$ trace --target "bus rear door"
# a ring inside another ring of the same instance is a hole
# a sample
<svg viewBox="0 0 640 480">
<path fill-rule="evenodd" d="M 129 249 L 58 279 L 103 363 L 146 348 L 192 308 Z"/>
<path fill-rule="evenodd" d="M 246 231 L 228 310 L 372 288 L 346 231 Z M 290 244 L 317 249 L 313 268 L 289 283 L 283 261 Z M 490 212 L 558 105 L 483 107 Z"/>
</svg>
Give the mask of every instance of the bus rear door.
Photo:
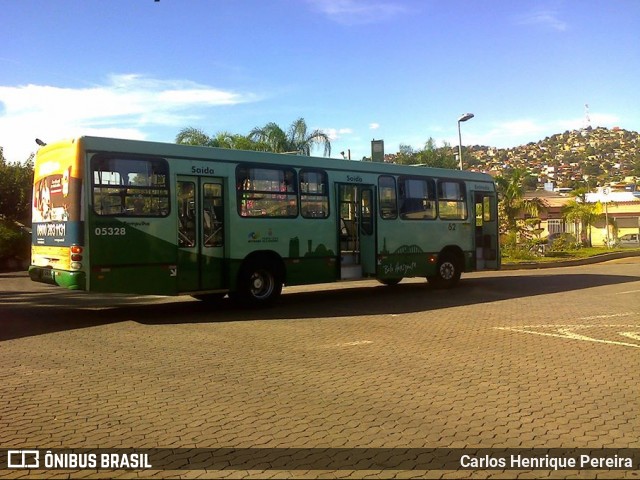
<svg viewBox="0 0 640 480">
<path fill-rule="evenodd" d="M 500 259 L 498 243 L 497 210 L 497 200 L 495 192 L 476 191 L 474 194 L 475 216 L 475 232 L 476 266 L 476 270 L 491 269 L 498 269 L 500 266 Z"/>
<path fill-rule="evenodd" d="M 219 290 L 225 288 L 224 240 L 225 242 L 223 181 L 221 178 L 188 176 L 178 176 L 176 193 L 178 249 L 177 282 L 179 292 L 193 292 Z"/>
</svg>

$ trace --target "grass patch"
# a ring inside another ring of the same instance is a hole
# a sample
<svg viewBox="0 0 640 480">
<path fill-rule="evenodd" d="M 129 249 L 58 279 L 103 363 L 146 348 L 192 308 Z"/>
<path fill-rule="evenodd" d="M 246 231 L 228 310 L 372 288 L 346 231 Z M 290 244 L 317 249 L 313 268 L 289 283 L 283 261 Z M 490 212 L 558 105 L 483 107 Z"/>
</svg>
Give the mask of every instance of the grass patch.
<svg viewBox="0 0 640 480">
<path fill-rule="evenodd" d="M 636 248 L 610 248 L 610 249 L 603 247 L 589 247 L 573 250 L 554 252 L 549 252 L 544 256 L 537 256 L 533 258 L 521 259 L 504 255 L 502 258 L 502 263 L 506 264 L 533 263 L 545 263 L 594 257 L 610 253 L 621 252 L 640 252 L 640 249 Z"/>
</svg>

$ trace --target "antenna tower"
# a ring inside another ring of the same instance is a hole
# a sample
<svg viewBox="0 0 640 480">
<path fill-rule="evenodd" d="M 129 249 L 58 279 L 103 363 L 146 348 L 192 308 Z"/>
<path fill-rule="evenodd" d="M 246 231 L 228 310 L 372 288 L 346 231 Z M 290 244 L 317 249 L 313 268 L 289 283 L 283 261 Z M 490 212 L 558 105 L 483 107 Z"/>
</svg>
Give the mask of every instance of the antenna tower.
<svg viewBox="0 0 640 480">
<path fill-rule="evenodd" d="M 591 122 L 589 114 L 589 105 L 585 103 L 584 108 L 584 125 L 583 130 L 590 129 L 591 127 Z"/>
</svg>

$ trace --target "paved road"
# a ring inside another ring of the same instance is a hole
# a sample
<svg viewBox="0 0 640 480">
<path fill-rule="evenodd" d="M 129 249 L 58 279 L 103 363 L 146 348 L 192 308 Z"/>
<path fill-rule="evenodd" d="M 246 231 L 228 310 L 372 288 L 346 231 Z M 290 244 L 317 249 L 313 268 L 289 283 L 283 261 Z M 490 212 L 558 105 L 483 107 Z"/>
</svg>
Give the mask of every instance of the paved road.
<svg viewBox="0 0 640 480">
<path fill-rule="evenodd" d="M 22 274 L 0 274 L 0 448 L 110 448 L 319 447 L 434 448 L 505 447 L 640 448 L 640 258 L 631 258 L 595 265 L 531 271 L 513 271 L 467 274 L 457 290 L 431 291 L 422 280 L 407 280 L 394 289 L 369 281 L 286 289 L 279 305 L 263 311 L 243 310 L 226 303 L 218 310 L 190 298 L 95 296 L 32 283 Z M 272 472 L 217 471 L 214 477 L 270 476 Z M 0 470 L 0 478 L 24 476 L 24 472 Z M 342 471 L 321 474 L 327 478 L 360 475 Z M 431 472 L 427 475 L 466 476 L 469 472 Z M 172 476 L 197 477 L 202 471 L 173 472 Z M 298 471 L 294 475 L 313 477 L 320 474 Z M 593 478 L 595 471 L 580 471 L 581 476 Z M 390 472 L 370 472 L 372 476 L 388 477 Z M 92 473 L 86 471 L 71 475 L 76 479 Z M 621 472 L 631 478 L 639 478 L 636 472 Z M 137 472 L 119 472 L 132 478 Z"/>
</svg>

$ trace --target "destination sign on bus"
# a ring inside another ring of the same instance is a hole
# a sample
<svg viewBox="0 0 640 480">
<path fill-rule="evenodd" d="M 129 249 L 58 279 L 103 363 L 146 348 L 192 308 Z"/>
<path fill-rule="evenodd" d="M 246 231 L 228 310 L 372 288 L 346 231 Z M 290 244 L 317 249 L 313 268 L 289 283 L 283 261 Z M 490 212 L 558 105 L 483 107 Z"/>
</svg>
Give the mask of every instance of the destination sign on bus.
<svg viewBox="0 0 640 480">
<path fill-rule="evenodd" d="M 200 167 L 192 166 L 191 171 L 192 174 L 207 175 L 214 175 L 215 173 L 214 169 L 210 167 Z"/>
</svg>

